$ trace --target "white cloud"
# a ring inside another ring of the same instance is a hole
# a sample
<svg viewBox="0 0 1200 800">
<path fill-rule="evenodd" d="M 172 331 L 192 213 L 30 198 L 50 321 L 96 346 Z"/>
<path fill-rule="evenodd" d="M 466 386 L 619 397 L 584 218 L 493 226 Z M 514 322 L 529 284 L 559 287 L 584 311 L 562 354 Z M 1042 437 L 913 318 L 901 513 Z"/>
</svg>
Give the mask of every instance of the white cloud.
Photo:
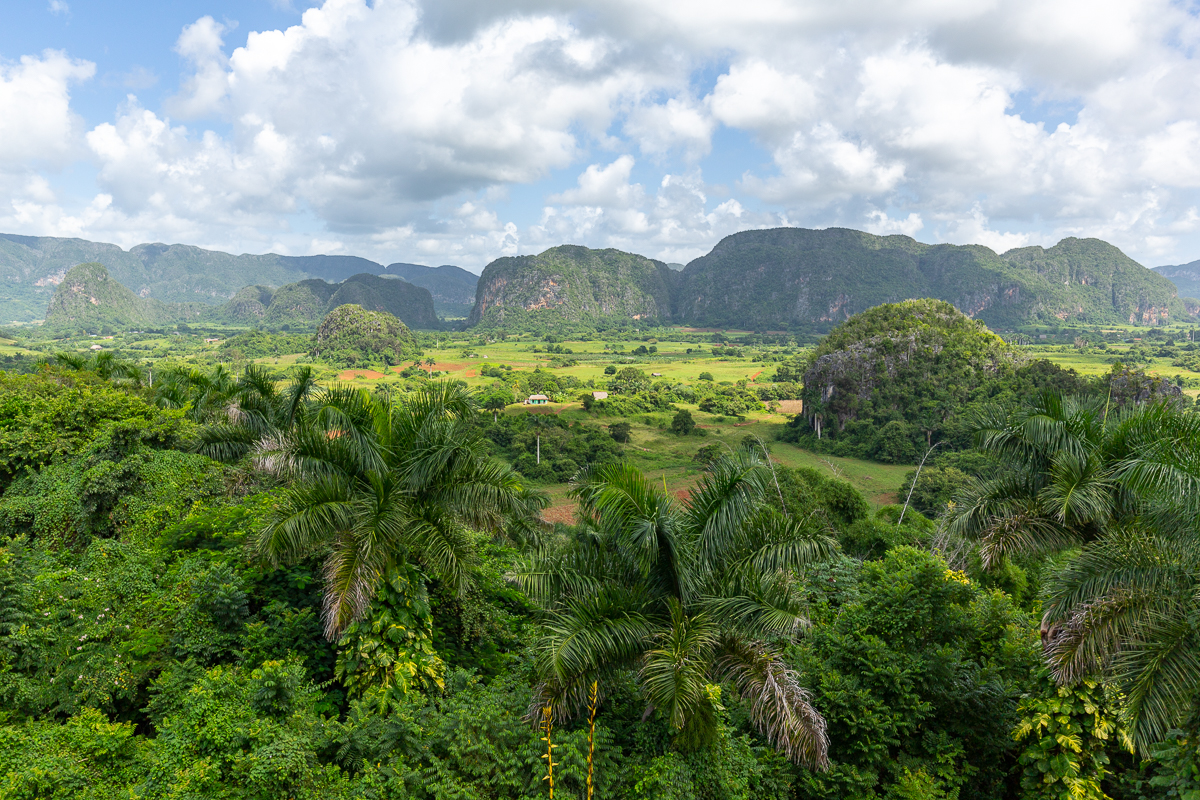
<svg viewBox="0 0 1200 800">
<path fill-rule="evenodd" d="M 1070 235 L 1105 236 L 1136 256 L 1194 258 L 1200 248 L 1200 82 L 1196 81 L 1200 20 L 1173 0 L 899 0 L 701 2 L 688 4 L 600 0 L 327 0 L 286 30 L 239 32 L 206 16 L 185 27 L 174 44 L 188 69 L 165 107 L 148 108 L 132 98 L 85 135 L 70 110 L 69 85 L 92 76 L 93 66 L 52 52 L 0 68 L 0 177 L 27 224 L 109 238 L 183 239 L 245 250 L 284 246 L 301 253 L 324 241 L 383 260 L 441 259 L 479 267 L 492 257 L 568 241 L 633 249 L 670 260 L 685 260 L 734 230 L 776 224 L 845 225 L 947 241 L 976 241 L 998 249 Z M 108 206 L 67 208 L 52 172 L 85 151 L 97 166 L 96 196 L 110 197 Z M 520 223 L 497 210 L 508 186 L 554 183 L 522 210 Z M 704 175 L 742 176 L 731 185 L 709 186 Z M 562 173 L 578 176 L 574 187 L 562 188 Z M 0 226 L 18 220 L 0 209 Z"/>
<path fill-rule="evenodd" d="M 209 16 L 205 16 L 184 28 L 176 43 L 175 51 L 191 63 L 193 72 L 185 81 L 180 94 L 169 101 L 169 105 L 175 113 L 185 118 L 196 117 L 221 111 L 231 77 L 226 70 L 228 62 L 223 51 L 223 34 L 227 28 Z"/>
<path fill-rule="evenodd" d="M 624 127 L 624 132 L 638 142 L 640 149 L 647 154 L 664 154 L 675 149 L 682 151 L 688 159 L 694 160 L 709 153 L 711 148 L 711 137 L 716 122 L 703 107 L 699 106 L 689 97 L 669 98 L 665 103 L 642 106 L 636 109 L 630 116 Z"/>
<path fill-rule="evenodd" d="M 630 155 L 624 155 L 605 167 L 595 164 L 591 165 L 578 178 L 577 187 L 551 197 L 549 202 L 570 205 L 598 206 L 612 208 L 629 208 L 638 203 L 644 193 L 640 184 L 631 185 L 629 181 L 635 161 Z"/>
<path fill-rule="evenodd" d="M 69 58 L 64 52 L 47 50 L 39 57 L 24 55 L 17 64 L 0 65 L 0 170 L 24 171 L 41 163 L 59 166 L 76 152 L 80 121 L 70 108 L 70 85 L 91 78 L 95 72 L 95 65 L 90 62 Z"/>
<path fill-rule="evenodd" d="M 53 15 L 70 15 L 70 9 L 68 4 L 62 0 L 49 0 L 48 8 Z"/>
<path fill-rule="evenodd" d="M 731 127 L 753 130 L 765 135 L 769 140 L 786 139 L 795 129 L 809 125 L 818 109 L 817 92 L 803 76 L 783 72 L 760 59 L 755 58 L 744 62 L 733 64 L 728 72 L 719 76 L 714 89 L 708 99 L 714 117 L 722 123 Z"/>
<path fill-rule="evenodd" d="M 905 218 L 892 219 L 885 211 L 874 209 L 867 214 L 863 227 L 866 231 L 879 235 L 885 235 L 900 234 L 913 237 L 924 227 L 924 222 L 919 214 L 912 212 Z"/>
<path fill-rule="evenodd" d="M 957 244 L 980 244 L 990 248 L 998 253 L 1003 253 L 1012 249 L 1040 243 L 1030 234 L 1018 232 L 1000 232 L 990 228 L 988 219 L 978 205 L 973 208 L 968 216 L 954 220 L 944 240 Z"/>
</svg>

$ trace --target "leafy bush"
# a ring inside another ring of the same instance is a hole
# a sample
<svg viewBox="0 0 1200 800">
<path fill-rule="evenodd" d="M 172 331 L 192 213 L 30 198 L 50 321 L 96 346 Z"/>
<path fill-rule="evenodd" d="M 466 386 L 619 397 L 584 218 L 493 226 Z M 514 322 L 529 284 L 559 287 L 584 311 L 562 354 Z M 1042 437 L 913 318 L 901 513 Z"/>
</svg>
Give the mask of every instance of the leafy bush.
<svg viewBox="0 0 1200 800">
<path fill-rule="evenodd" d="M 690 412 L 685 409 L 682 409 L 677 412 L 672 420 L 671 426 L 671 430 L 678 435 L 683 436 L 691 434 L 695 428 L 696 424 Z"/>
<path fill-rule="evenodd" d="M 1005 781 L 1016 760 L 1011 737 L 1028 674 L 1039 661 L 1037 634 L 1032 621 L 999 592 L 986 592 L 933 554 L 900 546 L 888 552 L 881 561 L 846 561 L 811 570 L 806 576 L 814 625 L 807 637 L 792 650 L 829 728 L 831 765 L 827 773 L 802 772 L 793 790 L 796 798 L 903 796 L 1002 798 L 1009 796 Z"/>
</svg>

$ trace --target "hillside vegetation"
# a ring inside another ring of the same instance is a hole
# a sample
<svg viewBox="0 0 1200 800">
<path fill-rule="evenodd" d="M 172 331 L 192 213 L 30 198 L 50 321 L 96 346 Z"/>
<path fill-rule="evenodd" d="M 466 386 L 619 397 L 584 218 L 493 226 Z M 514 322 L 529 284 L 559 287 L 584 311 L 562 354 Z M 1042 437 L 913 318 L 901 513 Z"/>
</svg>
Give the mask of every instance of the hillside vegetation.
<svg viewBox="0 0 1200 800">
<path fill-rule="evenodd" d="M 1015 398 L 1051 386 L 1069 391 L 1083 389 L 1083 380 L 1043 361 L 1032 362 L 985 327 L 944 301 L 926 299 L 881 305 L 856 315 L 837 327 L 808 356 L 803 366 L 803 413 L 794 419 L 787 438 L 833 452 L 866 456 L 885 462 L 914 463 L 929 445 L 945 439 L 954 449 L 971 446 L 965 414 L 972 406 L 1001 397 Z"/>
<path fill-rule="evenodd" d="M 48 328 L 100 330 L 110 328 L 146 327 L 201 319 L 206 313 L 206 307 L 197 303 L 163 303 L 154 299 L 140 297 L 112 277 L 104 266 L 98 263 L 86 263 L 75 266 L 67 272 L 55 289 L 45 313 L 45 323 Z"/>
<path fill-rule="evenodd" d="M 993 327 L 1007 329 L 1034 322 L 1155 325 L 1190 315 L 1171 282 L 1126 257 L 1119 249 L 1097 239 L 1065 239 L 1053 248 L 1027 247 L 999 255 L 984 246 L 925 245 L 903 235 L 881 236 L 840 228 L 817 230 L 783 228 L 738 233 L 725 238 L 708 254 L 686 265 L 675 301 L 676 317 L 695 325 L 775 329 L 802 326 L 828 327 L 878 304 L 924 297 L 942 299 Z"/>
<path fill-rule="evenodd" d="M 647 326 L 671 321 L 671 286 L 675 275 L 664 263 L 613 249 L 595 250 L 570 244 L 552 248 L 538 255 L 502 258 L 490 263 L 480 277 L 469 324 L 514 329 L 553 330 L 565 324 L 602 324 L 642 319 Z"/>
<path fill-rule="evenodd" d="M 346 304 L 337 307 L 325 317 L 318 329 L 312 346 L 311 355 L 328 362 L 353 366 L 370 364 L 395 365 L 418 353 L 416 342 L 404 323 L 389 313 L 363 309 L 360 305 Z"/>
</svg>

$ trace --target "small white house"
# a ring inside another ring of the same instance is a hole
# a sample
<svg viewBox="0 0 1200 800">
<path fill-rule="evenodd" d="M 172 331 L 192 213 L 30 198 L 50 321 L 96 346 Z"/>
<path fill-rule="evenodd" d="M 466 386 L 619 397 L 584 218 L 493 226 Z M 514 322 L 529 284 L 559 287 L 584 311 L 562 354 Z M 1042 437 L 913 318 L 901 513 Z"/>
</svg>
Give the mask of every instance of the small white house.
<svg viewBox="0 0 1200 800">
<path fill-rule="evenodd" d="M 103 348 L 100 344 L 95 344 L 90 347 L 91 350 L 96 351 L 102 350 Z"/>
<path fill-rule="evenodd" d="M 657 372 L 653 372 L 652 374 L 651 372 L 652 377 L 660 377 L 663 375 L 662 374 Z"/>
<path fill-rule="evenodd" d="M 598 401 L 607 399 L 610 394 L 606 391 L 597 390 L 591 393 L 593 399 Z"/>
<path fill-rule="evenodd" d="M 541 394 L 535 394 L 528 397 L 525 404 L 530 405 L 539 405 L 548 404 L 549 400 L 548 396 Z"/>
</svg>

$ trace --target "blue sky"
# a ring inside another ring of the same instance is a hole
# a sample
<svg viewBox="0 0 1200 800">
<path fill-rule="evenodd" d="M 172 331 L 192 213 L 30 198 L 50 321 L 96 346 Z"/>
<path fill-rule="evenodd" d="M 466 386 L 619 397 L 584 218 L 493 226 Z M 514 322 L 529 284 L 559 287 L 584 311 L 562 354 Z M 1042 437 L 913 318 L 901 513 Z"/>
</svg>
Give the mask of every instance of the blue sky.
<svg viewBox="0 0 1200 800">
<path fill-rule="evenodd" d="M 129 246 L 144 241 L 182 242 L 238 252 L 353 253 L 385 262 L 456 263 L 477 271 L 497 256 L 537 252 L 562 242 L 626 249 L 670 261 L 689 261 L 735 230 L 783 225 L 840 226 L 1005 249 L 1080 236 L 1104 237 L 1149 266 L 1200 259 L 1200 101 L 1194 53 L 1200 36 L 1195 3 L 1013 0 L 854 0 L 838 4 L 784 0 L 650 4 L 619 0 L 442 0 L 336 0 L 308 5 L 265 2 L 104 3 L 54 0 L 9 4 L 0 31 L 0 232 L 89 238 Z"/>
</svg>

